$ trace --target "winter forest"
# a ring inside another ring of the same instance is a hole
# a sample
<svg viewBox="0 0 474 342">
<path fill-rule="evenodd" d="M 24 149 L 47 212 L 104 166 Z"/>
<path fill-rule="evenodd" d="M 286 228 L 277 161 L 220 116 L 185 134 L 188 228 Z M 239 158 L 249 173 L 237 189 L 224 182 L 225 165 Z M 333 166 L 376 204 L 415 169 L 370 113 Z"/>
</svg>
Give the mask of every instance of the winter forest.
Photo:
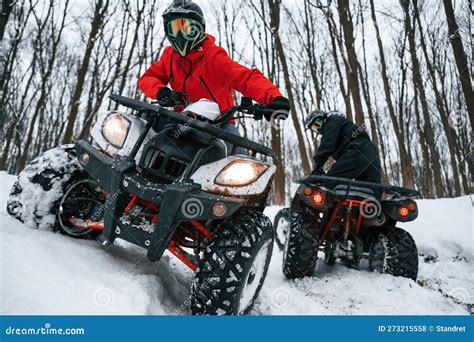
<svg viewBox="0 0 474 342">
<path fill-rule="evenodd" d="M 249 120 L 239 122 L 239 130 L 243 135 L 273 148 L 278 169 L 272 197 L 274 204 L 281 204 L 291 196 L 290 185 L 311 170 L 312 157 L 318 145 L 317 137 L 304 129 L 304 118 L 313 109 L 338 110 L 367 130 L 380 152 L 384 182 L 417 189 L 427 198 L 459 196 L 470 192 L 471 178 L 474 173 L 472 162 L 472 128 L 474 123 L 473 64 L 473 1 L 467 0 L 196 0 L 205 10 L 207 30 L 234 60 L 249 67 L 257 67 L 278 86 L 289 99 L 292 108 L 290 117 L 279 125 Z M 115 106 L 107 97 L 113 93 L 145 99 L 137 87 L 138 79 L 153 61 L 157 60 L 167 44 L 163 30 L 161 14 L 169 0 L 0 0 L 3 10 L 0 22 L 0 74 L 1 142 L 0 169 L 16 175 L 30 161 L 52 147 L 79 139 L 89 139 L 89 132 L 99 113 Z"/>
</svg>

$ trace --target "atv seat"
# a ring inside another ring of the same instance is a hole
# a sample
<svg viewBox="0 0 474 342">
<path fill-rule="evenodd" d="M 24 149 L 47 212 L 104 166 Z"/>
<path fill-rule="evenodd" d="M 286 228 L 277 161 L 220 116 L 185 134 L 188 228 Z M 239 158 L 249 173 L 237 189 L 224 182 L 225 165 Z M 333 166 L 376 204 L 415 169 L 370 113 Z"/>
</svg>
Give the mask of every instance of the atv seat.
<svg viewBox="0 0 474 342">
<path fill-rule="evenodd" d="M 366 199 L 375 199 L 375 195 L 374 191 L 368 188 L 359 187 L 355 186 L 341 185 L 337 185 L 337 186 L 333 188 L 333 192 L 338 195 L 344 196 L 351 197 Z M 349 187 L 349 192 L 348 190 Z"/>
</svg>

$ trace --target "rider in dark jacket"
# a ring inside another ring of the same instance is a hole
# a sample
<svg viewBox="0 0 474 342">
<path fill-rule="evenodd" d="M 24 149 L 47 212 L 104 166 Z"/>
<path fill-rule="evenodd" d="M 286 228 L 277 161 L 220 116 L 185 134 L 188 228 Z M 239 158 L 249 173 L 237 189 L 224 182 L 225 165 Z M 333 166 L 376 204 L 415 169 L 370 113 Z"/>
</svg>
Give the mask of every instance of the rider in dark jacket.
<svg viewBox="0 0 474 342">
<path fill-rule="evenodd" d="M 328 176 L 341 177 L 370 182 L 381 183 L 381 171 L 379 155 L 376 147 L 371 141 L 367 133 L 364 128 L 358 126 L 338 113 L 328 113 L 318 110 L 311 113 L 306 122 L 306 127 L 322 135 L 320 146 L 314 158 L 314 165 L 313 174 L 320 175 L 323 173 L 323 167 L 330 156 L 337 161 L 327 173 Z"/>
</svg>

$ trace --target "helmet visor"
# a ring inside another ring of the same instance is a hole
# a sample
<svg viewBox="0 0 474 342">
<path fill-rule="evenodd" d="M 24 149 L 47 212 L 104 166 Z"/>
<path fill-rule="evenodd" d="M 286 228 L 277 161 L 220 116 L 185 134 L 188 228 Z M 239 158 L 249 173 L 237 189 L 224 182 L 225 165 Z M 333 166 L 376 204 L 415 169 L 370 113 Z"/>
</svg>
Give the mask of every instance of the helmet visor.
<svg viewBox="0 0 474 342">
<path fill-rule="evenodd" d="M 196 36 L 200 31 L 200 24 L 196 21 L 192 19 L 184 18 L 179 18 L 168 21 L 166 25 L 166 34 L 172 37 L 176 37 L 181 30 L 181 32 L 185 38 L 191 38 Z"/>
</svg>

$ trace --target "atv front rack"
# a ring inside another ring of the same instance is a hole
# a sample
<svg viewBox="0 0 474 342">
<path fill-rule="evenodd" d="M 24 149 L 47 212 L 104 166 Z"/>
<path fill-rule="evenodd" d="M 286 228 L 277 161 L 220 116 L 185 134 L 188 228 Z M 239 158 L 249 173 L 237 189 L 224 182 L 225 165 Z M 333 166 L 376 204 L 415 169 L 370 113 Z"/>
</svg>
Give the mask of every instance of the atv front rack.
<svg viewBox="0 0 474 342">
<path fill-rule="evenodd" d="M 415 190 L 401 187 L 370 182 L 353 180 L 353 179 L 342 178 L 338 177 L 310 175 L 299 180 L 300 183 L 312 186 L 323 186 L 332 189 L 338 185 L 348 185 L 348 192 L 352 186 L 354 187 L 367 188 L 377 193 L 383 193 L 396 196 L 417 197 L 421 196 L 419 192 Z"/>
<path fill-rule="evenodd" d="M 138 173 L 134 161 L 127 157 L 118 156 L 113 159 L 96 149 L 86 141 L 77 141 L 75 145 L 78 158 L 88 175 L 108 194 L 104 209 L 104 220 L 103 239 L 112 244 L 117 237 L 149 250 L 147 257 L 152 261 L 158 261 L 165 250 L 170 247 L 171 239 L 179 223 L 185 221 L 204 221 L 228 218 L 233 214 L 245 203 L 244 199 L 216 195 L 202 191 L 201 186 L 188 179 L 177 181 L 171 184 L 158 184 L 151 182 Z M 151 232 L 133 226 L 121 219 L 129 202 L 130 196 L 139 198 L 158 209 L 157 219 L 154 223 Z M 213 211 L 213 206 L 217 203 L 226 207 L 226 213 L 218 217 Z"/>
</svg>

